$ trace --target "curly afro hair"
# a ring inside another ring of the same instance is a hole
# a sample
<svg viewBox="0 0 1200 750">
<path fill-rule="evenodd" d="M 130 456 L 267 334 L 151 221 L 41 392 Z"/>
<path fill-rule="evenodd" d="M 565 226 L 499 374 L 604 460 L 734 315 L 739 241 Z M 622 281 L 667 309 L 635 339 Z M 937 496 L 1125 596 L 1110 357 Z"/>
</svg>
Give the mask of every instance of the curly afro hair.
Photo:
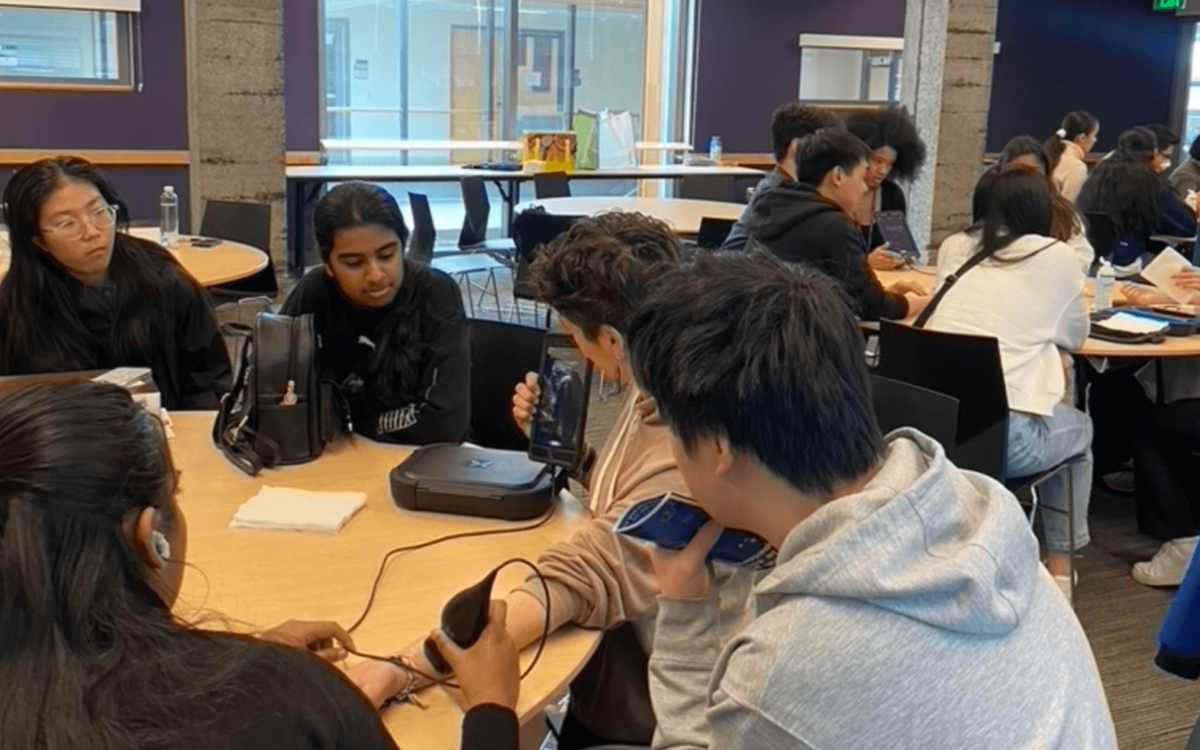
<svg viewBox="0 0 1200 750">
<path fill-rule="evenodd" d="M 914 121 L 904 107 L 889 106 L 867 111 L 852 112 L 845 116 L 845 127 L 873 150 L 888 146 L 895 150 L 896 158 L 891 174 L 902 179 L 911 180 L 926 160 L 926 146 L 918 134 Z"/>
</svg>

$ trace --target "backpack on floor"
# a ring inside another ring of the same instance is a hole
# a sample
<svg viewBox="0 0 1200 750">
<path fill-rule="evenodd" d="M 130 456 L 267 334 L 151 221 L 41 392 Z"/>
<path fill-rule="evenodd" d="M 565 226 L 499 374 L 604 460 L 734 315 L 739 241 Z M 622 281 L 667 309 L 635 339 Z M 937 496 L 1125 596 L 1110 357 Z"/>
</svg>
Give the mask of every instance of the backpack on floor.
<svg viewBox="0 0 1200 750">
<path fill-rule="evenodd" d="M 319 341 L 311 314 L 293 317 L 263 311 L 256 316 L 252 327 L 241 325 L 225 325 L 222 332 L 241 338 L 237 359 L 237 372 L 232 390 L 223 397 L 213 428 L 213 442 L 235 466 L 251 476 L 266 468 L 312 461 L 342 431 L 351 429 L 348 403 L 337 384 L 320 378 Z"/>
</svg>

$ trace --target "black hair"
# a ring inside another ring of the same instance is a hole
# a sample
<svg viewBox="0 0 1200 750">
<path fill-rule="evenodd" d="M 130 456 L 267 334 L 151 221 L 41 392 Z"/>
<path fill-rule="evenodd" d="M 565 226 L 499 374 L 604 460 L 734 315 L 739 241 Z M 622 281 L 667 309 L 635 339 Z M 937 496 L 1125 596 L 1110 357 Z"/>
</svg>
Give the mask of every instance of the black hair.
<svg viewBox="0 0 1200 750">
<path fill-rule="evenodd" d="M 1155 137 L 1157 151 L 1164 151 L 1174 146 L 1180 142 L 1180 137 L 1164 125 L 1156 123 L 1152 123 L 1140 127 L 1146 130 L 1149 130 Z"/>
<path fill-rule="evenodd" d="M 891 173 L 900 178 L 911 180 L 926 160 L 926 147 L 919 134 L 912 118 L 904 107 L 890 106 L 868 111 L 852 112 L 845 117 L 845 127 L 874 151 L 884 147 L 890 147 L 897 153 Z"/>
<path fill-rule="evenodd" d="M 1161 179 L 1151 166 L 1150 161 L 1158 149 L 1158 142 L 1154 132 L 1146 128 L 1135 128 L 1120 134 L 1117 147 L 1109 157 L 1101 161 L 1092 168 L 1076 199 L 1076 206 L 1084 213 L 1101 213 L 1107 215 L 1117 236 L 1152 232 L 1158 221 L 1160 194 L 1163 188 Z"/>
<path fill-rule="evenodd" d="M 387 406 L 393 393 L 413 393 L 418 383 L 420 361 L 424 354 L 420 332 L 430 326 L 429 313 L 420 303 L 430 280 L 430 272 L 424 265 L 408 259 L 401 259 L 403 274 L 401 286 L 377 328 L 378 340 L 368 359 L 363 392 L 378 407 Z M 351 182 L 339 185 L 321 197 L 314 209 L 314 235 L 322 258 L 327 264 L 338 232 L 364 226 L 377 226 L 394 233 L 401 242 L 400 257 L 409 237 L 409 232 L 395 198 L 380 186 L 361 182 Z"/>
<path fill-rule="evenodd" d="M 1045 141 L 1044 147 L 1049 163 L 1049 169 L 1048 174 L 1052 174 L 1056 168 L 1066 147 L 1066 143 L 1094 132 L 1099 126 L 1099 120 L 1085 110 L 1075 110 L 1070 112 L 1064 117 L 1058 130 Z"/>
<path fill-rule="evenodd" d="M 636 383 L 656 401 L 660 414 L 686 450 L 691 451 L 699 438 L 724 435 L 733 449 L 758 461 L 762 466 L 800 492 L 828 494 L 841 484 L 857 479 L 878 464 L 884 442 L 875 418 L 862 353 L 862 335 L 844 294 L 835 280 L 802 264 L 789 264 L 768 253 L 702 254 L 692 263 L 663 273 L 632 322 L 627 337 Z"/>
<path fill-rule="evenodd" d="M 817 187 L 829 172 L 836 168 L 848 172 L 860 163 L 865 163 L 871 153 L 869 147 L 851 133 L 841 128 L 826 128 L 800 140 L 796 155 L 796 181 Z"/>
<path fill-rule="evenodd" d="M 1018 168 L 1000 171 L 988 185 L 981 240 L 982 249 L 990 256 L 1022 236 L 1032 234 L 1050 236 L 1053 219 L 1053 188 L 1043 176 L 1033 171 Z"/>
<path fill-rule="evenodd" d="M 666 268 L 678 263 L 682 252 L 679 242 L 671 228 L 662 221 L 639 213 L 627 212 L 610 212 L 578 221 L 539 251 L 530 267 L 530 275 L 539 299 L 582 330 L 589 340 L 594 341 L 601 326 L 607 325 L 624 335 L 634 312 L 636 303 L 643 297 L 647 283 Z"/>
<path fill-rule="evenodd" d="M 1044 174 L 1048 176 L 1051 174 L 1049 159 L 1043 144 L 1033 137 L 1028 135 L 1019 135 L 1009 140 L 1001 152 L 997 163 L 1001 168 L 1011 164 L 1014 160 L 1023 156 L 1032 156 L 1038 160 Z"/>
<path fill-rule="evenodd" d="M 171 332 L 160 331 L 157 312 L 164 304 L 159 277 L 163 263 L 175 267 L 186 283 L 196 284 L 162 247 L 125 235 L 129 211 L 103 174 L 87 160 L 71 156 L 58 156 L 31 163 L 12 176 L 4 190 L 11 254 L 10 268 L 0 284 L 0 375 L 93 369 L 115 365 L 149 365 L 152 353 Z M 114 247 L 107 274 L 116 313 L 109 340 L 100 340 L 75 313 L 81 285 L 34 242 L 41 239 L 40 210 L 54 192 L 71 181 L 92 185 L 107 204 L 117 209 Z"/>
<path fill-rule="evenodd" d="M 825 128 L 841 127 L 841 123 L 834 113 L 819 107 L 792 102 L 778 107 L 772 115 L 770 126 L 773 152 L 777 163 L 783 161 L 792 142 L 796 139 L 805 137 Z"/>
<path fill-rule="evenodd" d="M 1193 141 L 1189 149 L 1189 156 L 1193 159 L 1200 160 L 1200 134 Z"/>
<path fill-rule="evenodd" d="M 176 481 L 161 425 L 119 387 L 92 381 L 31 386 L 0 398 L 0 634 L 0 749 L 82 747 L 103 750 L 177 747 L 203 736 L 220 717 L 215 707 L 231 695 L 230 680 L 242 669 L 251 646 L 232 638 L 206 634 L 177 622 L 151 582 L 152 574 L 126 532 L 144 508 L 158 508 L 160 521 L 167 530 L 177 521 L 171 499 Z"/>
<path fill-rule="evenodd" d="M 321 197 L 314 209 L 313 222 L 315 240 L 323 262 L 328 262 L 335 235 L 339 231 L 370 225 L 378 226 L 393 232 L 401 242 L 401 251 L 409 240 L 409 231 L 395 197 L 380 186 L 362 182 L 349 182 L 337 186 Z"/>
</svg>

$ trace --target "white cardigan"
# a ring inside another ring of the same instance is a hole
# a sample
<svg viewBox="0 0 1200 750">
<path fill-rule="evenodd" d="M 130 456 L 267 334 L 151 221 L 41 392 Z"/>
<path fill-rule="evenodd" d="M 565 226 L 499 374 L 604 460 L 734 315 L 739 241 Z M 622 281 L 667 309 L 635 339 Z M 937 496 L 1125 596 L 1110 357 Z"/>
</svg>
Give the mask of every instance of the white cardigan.
<svg viewBox="0 0 1200 750">
<path fill-rule="evenodd" d="M 928 329 L 972 335 L 993 336 L 998 339 L 1010 410 L 1048 416 L 1065 392 L 1066 382 L 1060 350 L 1076 350 L 1087 337 L 1090 323 L 1083 294 L 1085 278 L 1074 250 L 1065 243 L 1032 233 L 1018 238 L 991 258 L 968 270 L 942 300 L 926 325 Z M 946 239 L 939 251 L 935 289 L 940 288 L 946 276 L 958 270 L 979 248 L 979 234 L 958 233 Z"/>
<path fill-rule="evenodd" d="M 1073 202 L 1075 201 L 1087 177 L 1087 169 L 1082 148 L 1072 141 L 1067 141 L 1059 161 L 1052 174 L 1052 180 L 1064 197 Z"/>
</svg>

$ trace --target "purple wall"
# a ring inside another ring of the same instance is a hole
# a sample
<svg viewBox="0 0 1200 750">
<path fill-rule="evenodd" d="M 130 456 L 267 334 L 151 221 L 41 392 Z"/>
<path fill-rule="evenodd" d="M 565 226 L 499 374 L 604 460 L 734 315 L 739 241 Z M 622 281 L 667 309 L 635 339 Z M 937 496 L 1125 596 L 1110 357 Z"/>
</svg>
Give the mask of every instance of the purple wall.
<svg viewBox="0 0 1200 750">
<path fill-rule="evenodd" d="M 797 42 L 800 33 L 843 34 L 877 36 L 904 36 L 904 0 L 702 0 L 699 31 L 695 131 L 696 146 L 703 147 L 711 135 L 720 135 L 725 152 L 770 152 L 769 118 L 776 107 L 797 98 L 799 87 L 800 50 Z"/>
<path fill-rule="evenodd" d="M 128 92 L 5 92 L 0 94 L 0 144 L 2 148 L 119 149 L 179 150 L 187 148 L 185 52 L 182 0 L 156 0 L 144 3 L 141 18 L 141 37 L 143 44 L 143 90 Z"/>
<path fill-rule="evenodd" d="M 1111 150 L 1119 134 L 1130 127 L 1153 122 L 1168 123 L 1181 24 L 1172 14 L 1153 13 L 1150 0 L 1001 0 L 997 20 L 997 39 L 1002 45 L 994 64 L 992 101 L 988 125 L 987 151 L 999 151 L 1010 137 L 1027 133 L 1046 139 L 1058 126 L 1063 115 L 1074 109 L 1086 109 L 1102 122 L 1098 150 Z"/>
<path fill-rule="evenodd" d="M 319 151 L 320 84 L 320 59 L 319 4 L 317 0 L 288 0 L 284 5 L 284 78 L 286 145 L 288 151 Z"/>
</svg>

